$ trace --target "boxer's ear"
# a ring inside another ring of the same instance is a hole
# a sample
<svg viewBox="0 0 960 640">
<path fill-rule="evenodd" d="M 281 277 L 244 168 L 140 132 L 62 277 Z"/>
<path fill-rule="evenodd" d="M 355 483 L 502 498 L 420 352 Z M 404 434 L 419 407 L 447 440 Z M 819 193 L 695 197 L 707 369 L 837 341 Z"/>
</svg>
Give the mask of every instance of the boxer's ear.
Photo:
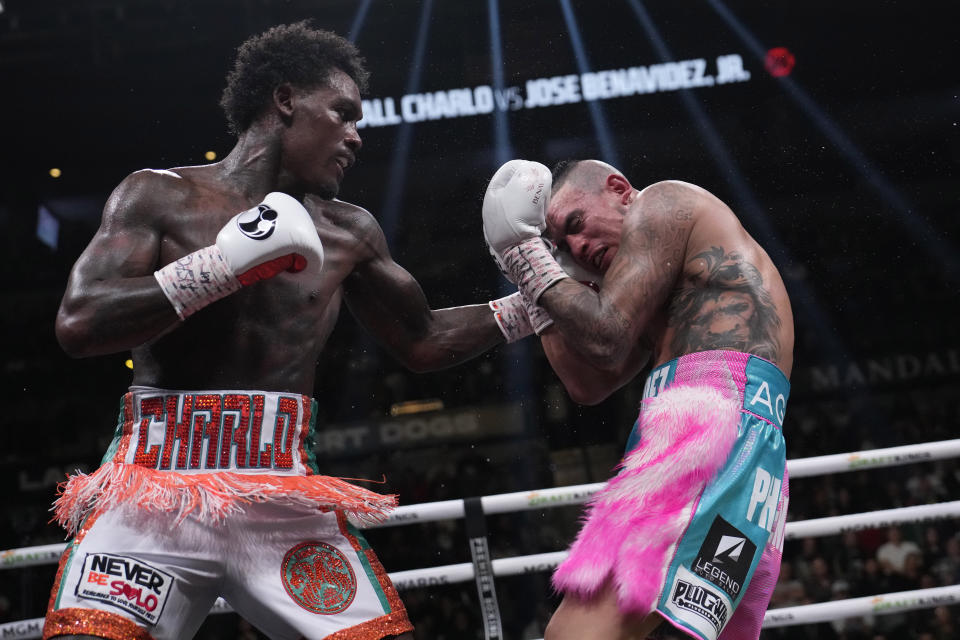
<svg viewBox="0 0 960 640">
<path fill-rule="evenodd" d="M 615 193 L 620 197 L 624 204 L 628 204 L 628 200 L 633 190 L 631 185 L 627 179 L 622 174 L 613 173 L 606 178 L 605 185 L 606 189 Z"/>
<path fill-rule="evenodd" d="M 287 124 L 292 117 L 294 108 L 294 89 L 289 83 L 283 83 L 275 87 L 272 94 L 272 104 L 279 114 L 282 120 Z"/>
</svg>

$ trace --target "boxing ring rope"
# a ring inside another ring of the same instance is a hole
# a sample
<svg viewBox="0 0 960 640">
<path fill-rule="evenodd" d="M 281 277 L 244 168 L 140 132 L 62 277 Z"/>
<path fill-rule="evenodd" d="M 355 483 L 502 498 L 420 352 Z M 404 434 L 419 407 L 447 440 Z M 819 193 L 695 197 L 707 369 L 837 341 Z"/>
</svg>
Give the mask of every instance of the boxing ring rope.
<svg viewBox="0 0 960 640">
<path fill-rule="evenodd" d="M 768 610 L 763 628 L 812 623 L 864 615 L 880 615 L 960 603 L 960 585 L 955 585 Z M 786 464 L 792 479 L 960 457 L 960 439 L 791 460 Z M 821 518 L 787 523 L 785 539 L 829 536 L 853 530 L 884 527 L 907 522 L 921 522 L 960 517 L 960 500 L 948 502 Z M 583 503 L 606 483 L 588 484 L 484 496 L 475 500 L 480 503 L 482 516 Z M 398 590 L 470 581 L 475 578 L 475 563 L 466 563 L 394 572 L 388 574 Z M 370 528 L 464 518 L 467 500 L 457 499 L 397 507 L 384 522 L 366 527 Z M 552 570 L 566 557 L 567 551 L 560 551 L 491 560 L 492 574 L 496 576 L 511 576 Z M 57 563 L 66 543 L 53 544 L 0 551 L 0 570 Z M 0 638 L 41 638 L 42 618 L 0 624 Z M 231 612 L 233 608 L 219 598 L 210 614 Z"/>
<path fill-rule="evenodd" d="M 949 440 L 849 453 L 837 454 L 790 460 L 786 463 L 790 479 L 879 468 L 960 457 L 960 439 Z M 481 498 L 484 513 L 488 515 L 549 507 L 564 506 L 582 503 L 603 487 L 606 483 L 596 483 L 485 496 Z M 401 506 L 395 509 L 384 522 L 374 525 L 367 525 L 368 528 L 408 524 L 460 518 L 464 518 L 464 504 L 462 499 L 451 500 Z"/>
</svg>

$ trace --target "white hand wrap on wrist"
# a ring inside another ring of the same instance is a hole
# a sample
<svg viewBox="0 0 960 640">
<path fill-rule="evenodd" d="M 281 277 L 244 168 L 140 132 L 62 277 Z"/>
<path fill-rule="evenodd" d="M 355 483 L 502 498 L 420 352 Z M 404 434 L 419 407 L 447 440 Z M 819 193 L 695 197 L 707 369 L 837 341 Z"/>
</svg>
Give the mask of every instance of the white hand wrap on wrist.
<svg viewBox="0 0 960 640">
<path fill-rule="evenodd" d="M 514 342 L 532 334 L 533 328 L 524 307 L 524 300 L 519 291 L 506 297 L 490 301 L 488 304 L 493 311 L 495 320 L 499 328 L 505 337 L 508 343 Z"/>
<path fill-rule="evenodd" d="M 164 293 L 175 309 L 179 317 L 183 320 L 205 306 L 238 290 L 242 287 L 224 260 L 219 248 L 214 244 L 187 255 L 163 267 L 154 274 Z"/>
<path fill-rule="evenodd" d="M 539 336 L 554 323 L 546 309 L 529 300 L 525 295 L 521 294 L 524 308 L 534 333 Z"/>
<path fill-rule="evenodd" d="M 552 285 L 562 279 L 569 277 L 553 256 L 550 250 L 542 238 L 533 237 L 503 251 L 503 262 L 521 291 L 534 303 L 538 302 L 540 296 Z"/>
</svg>

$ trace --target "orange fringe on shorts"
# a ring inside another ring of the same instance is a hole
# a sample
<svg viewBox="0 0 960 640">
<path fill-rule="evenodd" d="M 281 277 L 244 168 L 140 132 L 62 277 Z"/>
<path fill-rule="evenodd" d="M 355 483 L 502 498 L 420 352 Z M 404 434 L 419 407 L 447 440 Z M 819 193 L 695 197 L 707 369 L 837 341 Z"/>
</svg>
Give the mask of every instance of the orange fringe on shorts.
<svg viewBox="0 0 960 640">
<path fill-rule="evenodd" d="M 82 521 L 94 508 L 109 509 L 124 504 L 132 504 L 149 511 L 178 513 L 178 522 L 192 514 L 203 522 L 218 523 L 231 513 L 240 512 L 243 504 L 271 501 L 285 502 L 306 507 L 344 511 L 363 522 L 380 522 L 397 503 L 397 496 L 379 494 L 330 476 L 285 476 L 228 472 L 186 474 L 149 469 L 136 465 L 108 462 L 91 474 L 77 473 L 58 486 L 58 497 L 53 506 L 54 519 L 72 535 L 76 533 Z"/>
</svg>

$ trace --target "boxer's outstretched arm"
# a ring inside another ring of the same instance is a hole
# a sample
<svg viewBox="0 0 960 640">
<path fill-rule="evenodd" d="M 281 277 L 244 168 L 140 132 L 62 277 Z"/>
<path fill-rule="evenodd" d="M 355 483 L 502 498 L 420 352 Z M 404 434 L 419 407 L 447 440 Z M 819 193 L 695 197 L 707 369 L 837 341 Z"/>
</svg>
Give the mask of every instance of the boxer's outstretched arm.
<svg viewBox="0 0 960 640">
<path fill-rule="evenodd" d="M 589 364 L 601 370 L 614 372 L 623 369 L 655 316 L 663 308 L 682 271 L 686 246 L 693 224 L 692 205 L 683 194 L 683 187 L 670 181 L 650 186 L 639 195 L 625 215 L 619 250 L 604 277 L 602 289 L 598 292 L 569 278 L 559 281 L 544 293 L 538 302 L 549 311 L 557 329 L 566 339 L 566 344 L 576 351 Z"/>
<path fill-rule="evenodd" d="M 160 247 L 160 234 L 156 225 L 156 214 L 153 208 L 158 189 L 157 181 L 151 174 L 140 172 L 130 176 L 112 193 L 105 207 L 100 227 L 72 269 L 56 320 L 56 335 L 63 349 L 74 358 L 118 352 L 130 349 L 156 337 L 178 323 L 179 319 L 154 277 L 153 272 L 157 265 Z"/>
<path fill-rule="evenodd" d="M 360 262 L 344 282 L 344 299 L 351 312 L 383 345 L 409 369 L 420 372 L 446 368 L 476 356 L 505 340 L 487 303 L 435 310 L 431 309 L 421 288 L 413 276 L 391 258 L 382 229 L 373 221 L 365 231 L 364 252 L 368 257 Z"/>
</svg>

